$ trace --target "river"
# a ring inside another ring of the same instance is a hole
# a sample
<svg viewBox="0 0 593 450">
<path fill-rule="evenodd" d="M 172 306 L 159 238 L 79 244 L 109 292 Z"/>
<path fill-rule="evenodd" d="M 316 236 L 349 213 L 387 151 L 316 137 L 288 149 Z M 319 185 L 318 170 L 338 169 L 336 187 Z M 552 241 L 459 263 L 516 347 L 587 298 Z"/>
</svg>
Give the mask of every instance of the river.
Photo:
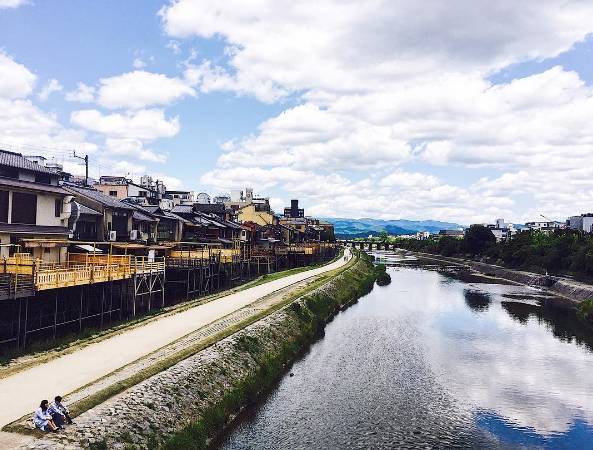
<svg viewBox="0 0 593 450">
<path fill-rule="evenodd" d="M 556 302 L 533 289 L 457 275 L 446 267 L 425 266 L 414 259 L 384 253 L 379 255 L 387 264 L 393 282 L 387 287 L 376 287 L 356 304 L 337 315 L 325 329 L 325 333 L 290 370 L 260 403 L 247 409 L 215 446 L 225 449 L 290 449 L 413 448 L 593 448 L 593 330 L 579 321 L 571 310 L 554 306 Z"/>
</svg>

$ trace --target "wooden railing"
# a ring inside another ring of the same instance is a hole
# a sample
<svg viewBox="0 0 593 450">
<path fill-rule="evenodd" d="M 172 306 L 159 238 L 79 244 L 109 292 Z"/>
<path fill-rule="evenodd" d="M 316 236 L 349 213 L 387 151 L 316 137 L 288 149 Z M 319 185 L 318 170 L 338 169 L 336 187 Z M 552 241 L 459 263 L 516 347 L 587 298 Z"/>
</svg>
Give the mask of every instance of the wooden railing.
<svg viewBox="0 0 593 450">
<path fill-rule="evenodd" d="M 182 250 L 172 250 L 169 255 L 170 258 L 179 259 L 208 259 L 212 256 L 216 256 L 219 257 L 221 263 L 233 262 L 233 260 L 241 256 L 241 249 L 239 248 L 226 249 L 220 248 L 209 248 L 211 249 Z"/>
<path fill-rule="evenodd" d="M 138 256 L 132 258 L 132 272 L 136 274 L 143 274 L 148 273 L 161 272 L 165 270 L 165 258 L 163 257 L 150 258 L 146 257 L 136 257 Z"/>
<path fill-rule="evenodd" d="M 69 254 L 67 263 L 52 263 L 36 260 L 27 254 L 21 254 L 0 260 L 0 274 L 9 274 L 11 290 L 21 280 L 25 289 L 27 281 L 32 282 L 36 291 L 126 279 L 138 274 L 161 272 L 165 271 L 165 257 L 156 258 L 140 257 L 129 255 L 104 255 L 82 254 Z"/>
</svg>

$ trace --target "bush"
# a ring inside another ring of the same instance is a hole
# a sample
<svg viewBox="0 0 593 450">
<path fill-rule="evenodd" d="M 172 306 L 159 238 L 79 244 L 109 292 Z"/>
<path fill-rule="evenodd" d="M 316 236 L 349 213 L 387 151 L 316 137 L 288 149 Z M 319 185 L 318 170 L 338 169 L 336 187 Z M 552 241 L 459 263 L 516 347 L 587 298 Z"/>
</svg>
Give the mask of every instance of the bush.
<svg viewBox="0 0 593 450">
<path fill-rule="evenodd" d="M 391 278 L 389 274 L 385 272 L 379 274 L 376 279 L 377 285 L 381 286 L 385 286 L 391 283 Z"/>
</svg>

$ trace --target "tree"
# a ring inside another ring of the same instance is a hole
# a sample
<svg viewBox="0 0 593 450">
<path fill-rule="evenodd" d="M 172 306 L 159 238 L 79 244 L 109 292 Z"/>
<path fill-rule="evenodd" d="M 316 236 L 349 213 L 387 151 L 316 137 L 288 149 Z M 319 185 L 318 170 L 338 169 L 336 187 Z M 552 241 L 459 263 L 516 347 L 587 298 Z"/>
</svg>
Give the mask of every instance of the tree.
<svg viewBox="0 0 593 450">
<path fill-rule="evenodd" d="M 471 225 L 469 229 L 466 231 L 464 239 L 464 246 L 466 251 L 472 254 L 477 255 L 483 253 L 488 248 L 496 244 L 496 238 L 490 229 L 482 225 Z"/>
<path fill-rule="evenodd" d="M 383 242 L 387 242 L 389 239 L 389 234 L 384 230 L 380 232 L 378 236 L 379 240 L 379 241 Z"/>
</svg>

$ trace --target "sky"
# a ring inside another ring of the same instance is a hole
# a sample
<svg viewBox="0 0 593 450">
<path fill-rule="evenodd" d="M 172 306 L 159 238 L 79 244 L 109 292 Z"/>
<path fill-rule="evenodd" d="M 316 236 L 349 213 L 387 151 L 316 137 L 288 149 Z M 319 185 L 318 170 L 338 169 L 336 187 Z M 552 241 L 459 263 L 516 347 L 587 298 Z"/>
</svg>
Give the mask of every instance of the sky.
<svg viewBox="0 0 593 450">
<path fill-rule="evenodd" d="M 74 174 L 85 170 L 71 154 L 89 155 L 91 176 L 124 175 L 137 179 L 144 173 L 165 181 L 168 188 L 206 191 L 213 195 L 250 186 L 259 195 L 269 196 L 273 207 L 280 211 L 293 198 L 299 198 L 307 214 L 328 217 L 443 220 L 466 224 L 504 219 L 517 223 L 548 217 L 553 220 L 593 211 L 593 2 L 582 0 L 497 0 L 317 0 L 313 3 L 295 0 L 160 0 L 0 0 L 0 147 L 28 154 L 52 156 Z"/>
</svg>

